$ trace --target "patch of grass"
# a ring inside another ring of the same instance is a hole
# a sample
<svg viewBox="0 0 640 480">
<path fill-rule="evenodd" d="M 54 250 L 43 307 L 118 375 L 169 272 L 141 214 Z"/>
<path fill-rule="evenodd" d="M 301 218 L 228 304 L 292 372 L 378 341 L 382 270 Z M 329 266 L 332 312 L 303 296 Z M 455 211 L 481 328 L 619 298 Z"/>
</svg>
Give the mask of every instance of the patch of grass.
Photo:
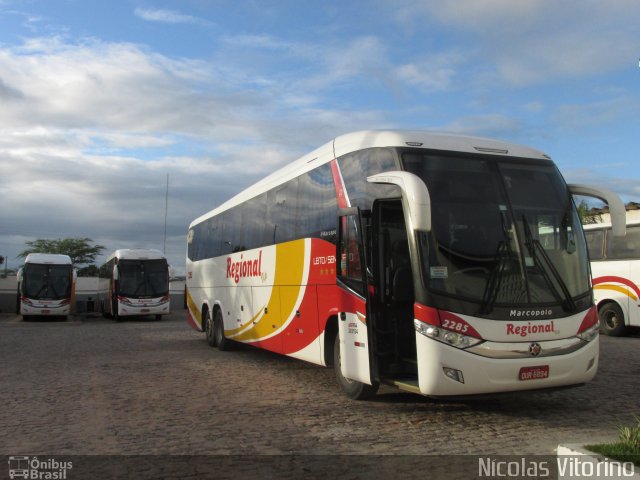
<svg viewBox="0 0 640 480">
<path fill-rule="evenodd" d="M 587 449 L 615 460 L 623 462 L 631 462 L 640 467 L 640 416 L 634 415 L 636 421 L 636 425 L 632 427 L 622 426 L 618 426 L 619 437 L 617 442 L 609 444 L 599 444 L 586 446 Z"/>
<path fill-rule="evenodd" d="M 588 445 L 585 447 L 587 449 L 611 459 L 621 462 L 631 462 L 640 468 L 640 452 L 636 449 L 630 449 L 619 443 L 608 444 Z"/>
</svg>

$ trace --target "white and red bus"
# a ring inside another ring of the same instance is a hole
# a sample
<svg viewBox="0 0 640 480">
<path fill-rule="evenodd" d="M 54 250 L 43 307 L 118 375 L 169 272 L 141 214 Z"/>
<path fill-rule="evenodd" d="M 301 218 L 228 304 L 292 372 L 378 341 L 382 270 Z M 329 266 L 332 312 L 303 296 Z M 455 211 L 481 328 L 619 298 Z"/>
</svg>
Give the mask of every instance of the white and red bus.
<svg viewBox="0 0 640 480">
<path fill-rule="evenodd" d="M 629 332 L 631 327 L 640 327 L 640 223 L 627 223 L 627 234 L 623 237 L 617 237 L 612 234 L 612 228 L 610 223 L 595 224 L 585 225 L 584 228 L 590 255 L 593 280 L 594 296 L 600 319 L 601 331 L 607 335 L 616 336 L 622 336 Z"/>
<path fill-rule="evenodd" d="M 152 249 L 118 249 L 111 254 L 101 266 L 99 270 L 99 283 L 98 300 L 100 308 L 104 315 L 120 320 L 124 317 L 154 315 L 159 321 L 162 316 L 170 314 L 169 273 L 169 267 L 166 259 L 160 251 Z"/>
<path fill-rule="evenodd" d="M 71 312 L 72 304 L 74 300 L 76 273 L 69 255 L 37 253 L 27 254 L 24 264 L 19 270 L 17 275 L 18 285 L 18 312 L 26 320 L 31 316 L 58 316 L 67 317 Z"/>
<path fill-rule="evenodd" d="M 205 332 L 209 344 L 225 351 L 237 341 L 322 365 L 334 366 L 340 387 L 352 398 L 365 398 L 374 394 L 381 383 L 429 396 L 451 396 L 577 385 L 593 379 L 598 365 L 598 318 L 593 301 L 586 241 L 571 193 L 600 197 L 609 203 L 619 235 L 624 233 L 624 207 L 617 196 L 592 186 L 567 186 L 550 157 L 528 147 L 487 139 L 421 132 L 365 131 L 340 136 L 259 182 L 189 224 L 186 266 L 188 321 L 194 329 Z M 539 239 L 542 231 L 546 235 L 544 247 Z"/>
</svg>

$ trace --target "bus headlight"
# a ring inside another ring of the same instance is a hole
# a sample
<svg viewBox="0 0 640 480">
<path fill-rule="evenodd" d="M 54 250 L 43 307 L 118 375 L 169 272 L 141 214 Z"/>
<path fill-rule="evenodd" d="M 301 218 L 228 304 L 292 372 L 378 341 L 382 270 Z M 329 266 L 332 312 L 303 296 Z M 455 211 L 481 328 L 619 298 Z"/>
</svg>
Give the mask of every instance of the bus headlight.
<svg viewBox="0 0 640 480">
<path fill-rule="evenodd" d="M 416 319 L 414 321 L 414 325 L 416 332 L 433 339 L 452 346 L 462 349 L 470 347 L 482 342 L 482 340 L 477 338 L 433 326 Z"/>
</svg>

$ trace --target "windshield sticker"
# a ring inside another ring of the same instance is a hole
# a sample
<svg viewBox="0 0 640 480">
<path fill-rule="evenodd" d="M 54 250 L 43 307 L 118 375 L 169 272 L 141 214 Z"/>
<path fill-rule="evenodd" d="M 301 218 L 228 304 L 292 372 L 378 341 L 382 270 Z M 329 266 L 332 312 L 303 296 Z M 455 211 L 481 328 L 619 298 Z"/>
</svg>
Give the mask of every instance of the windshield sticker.
<svg viewBox="0 0 640 480">
<path fill-rule="evenodd" d="M 525 265 L 528 267 L 534 267 L 535 265 L 534 259 L 533 258 L 529 256 L 525 256 Z"/>
<path fill-rule="evenodd" d="M 446 266 L 434 266 L 430 267 L 430 278 L 434 279 L 435 278 L 448 278 L 448 267 Z"/>
</svg>

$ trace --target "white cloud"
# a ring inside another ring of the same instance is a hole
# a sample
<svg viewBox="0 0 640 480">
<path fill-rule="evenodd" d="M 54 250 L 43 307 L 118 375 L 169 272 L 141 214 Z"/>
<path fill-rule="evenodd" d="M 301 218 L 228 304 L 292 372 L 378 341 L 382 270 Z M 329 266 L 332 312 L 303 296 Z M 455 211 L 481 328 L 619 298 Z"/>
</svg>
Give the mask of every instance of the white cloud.
<svg viewBox="0 0 640 480">
<path fill-rule="evenodd" d="M 461 117 L 447 124 L 443 125 L 440 129 L 444 131 L 468 135 L 476 135 L 500 138 L 513 139 L 517 137 L 521 134 L 523 127 L 520 121 L 515 118 L 500 114 L 480 114 Z"/>
<path fill-rule="evenodd" d="M 345 131 L 382 125 L 384 116 L 375 111 L 348 112 L 317 107 L 315 96 L 300 88 L 267 87 L 262 93 L 254 89 L 251 76 L 229 64 L 215 67 L 204 61 L 166 57 L 132 44 L 107 43 L 91 39 L 72 43 L 61 37 L 31 39 L 14 48 L 0 47 L 0 91 L 3 107 L 0 111 L 0 172 L 0 201 L 2 205 L 0 245 L 8 244 L 18 236 L 30 239 L 87 236 L 111 248 L 140 245 L 157 247 L 163 232 L 166 173 L 170 175 L 168 236 L 173 239 L 168 249 L 173 264 L 184 262 L 184 233 L 189 222 L 270 172 Z"/>
<path fill-rule="evenodd" d="M 604 100 L 581 104 L 562 104 L 557 107 L 553 113 L 552 117 L 558 130 L 572 130 L 583 131 L 587 129 L 595 127 L 600 128 L 608 123 L 618 121 L 622 118 L 628 118 L 631 123 L 637 118 L 637 113 L 640 109 L 640 100 L 636 97 L 625 96 L 623 97 L 615 97 Z"/>
<path fill-rule="evenodd" d="M 460 0 L 455 2 L 435 0 L 418 4 L 409 0 L 395 0 L 382 2 L 394 12 L 397 20 L 404 27 L 411 29 L 419 22 L 434 24 L 441 28 L 459 30 L 472 37 L 473 51 L 467 52 L 468 60 L 492 68 L 501 78 L 514 85 L 530 85 L 564 77 L 594 76 L 630 66 L 637 58 L 637 20 L 640 16 L 640 4 L 633 0 L 622 0 L 614 2 L 602 2 L 598 0 L 571 0 L 560 2 L 549 2 L 545 0 Z"/>
<path fill-rule="evenodd" d="M 201 24 L 206 23 L 204 20 L 188 15 L 183 14 L 173 10 L 161 9 L 154 9 L 136 8 L 133 13 L 141 19 L 146 21 L 173 24 L 178 24 L 182 23 L 193 24 Z"/>
<path fill-rule="evenodd" d="M 452 87 L 453 82 L 457 72 L 456 67 L 462 60 L 462 56 L 456 53 L 451 53 L 447 54 L 432 55 L 421 60 L 417 63 L 411 63 L 397 66 L 397 75 L 400 80 L 424 90 L 428 91 L 439 90 L 446 90 Z"/>
</svg>

